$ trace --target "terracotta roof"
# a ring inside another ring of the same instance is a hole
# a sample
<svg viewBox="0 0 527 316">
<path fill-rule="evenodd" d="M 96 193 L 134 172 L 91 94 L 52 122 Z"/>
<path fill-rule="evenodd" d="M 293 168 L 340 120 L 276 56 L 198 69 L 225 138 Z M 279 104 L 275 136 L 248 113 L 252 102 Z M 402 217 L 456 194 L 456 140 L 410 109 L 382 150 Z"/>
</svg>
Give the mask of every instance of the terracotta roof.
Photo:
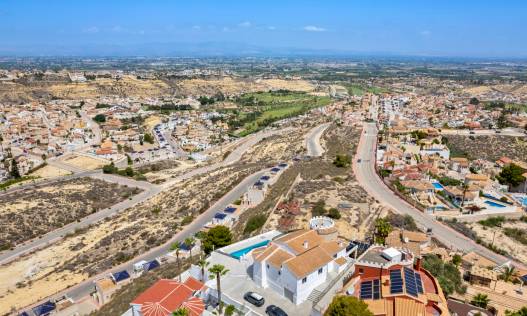
<svg viewBox="0 0 527 316">
<path fill-rule="evenodd" d="M 462 260 L 473 265 L 478 265 L 484 267 L 496 267 L 497 263 L 478 254 L 474 252 L 470 252 L 468 253 L 462 257 Z"/>
<path fill-rule="evenodd" d="M 339 244 L 339 242 L 333 240 L 331 241 L 326 241 L 320 244 L 319 247 L 320 248 L 324 250 L 328 255 L 332 256 L 345 248 L 344 244 Z"/>
<path fill-rule="evenodd" d="M 409 241 L 422 242 L 426 242 L 430 239 L 429 238 L 425 233 L 408 231 L 403 229 L 402 234 L 403 239 L 408 239 Z"/>
<path fill-rule="evenodd" d="M 280 268 L 284 262 L 294 257 L 293 255 L 281 249 L 278 249 L 272 253 L 270 257 L 267 258 L 267 262 L 273 266 L 277 268 Z"/>
<path fill-rule="evenodd" d="M 425 305 L 422 303 L 412 299 L 404 297 L 394 297 L 394 315 L 403 315 L 422 316 L 426 315 Z"/>
<path fill-rule="evenodd" d="M 284 236 L 280 238 L 275 240 L 275 242 L 286 245 L 291 251 L 297 255 L 307 251 L 316 247 L 322 243 L 324 239 L 318 235 L 316 231 L 312 230 L 301 230 Z"/>
<path fill-rule="evenodd" d="M 200 289 L 204 286 L 202 283 L 196 280 L 187 281 L 189 285 L 175 281 L 176 280 L 161 279 L 152 286 L 142 293 L 130 303 L 132 304 L 139 305 L 143 316 L 165 316 L 171 313 L 180 307 L 184 307 L 188 309 L 191 316 L 200 316 L 204 309 L 204 305 L 200 298 L 192 297 L 195 288 L 201 284 Z"/>
<path fill-rule="evenodd" d="M 334 260 L 336 264 L 338 264 L 340 266 L 344 265 L 348 262 L 347 261 L 344 257 L 340 257 Z"/>
<path fill-rule="evenodd" d="M 265 260 L 269 258 L 276 249 L 278 249 L 278 246 L 272 243 L 265 248 L 261 248 L 253 250 L 252 253 L 254 260 L 260 262 Z"/>
<path fill-rule="evenodd" d="M 487 181 L 489 179 L 487 175 L 483 174 L 477 174 L 469 173 L 465 175 L 465 179 L 471 180 L 482 181 Z"/>
<path fill-rule="evenodd" d="M 323 266 L 334 259 L 329 255 L 320 247 L 316 247 L 292 259 L 288 260 L 285 264 L 290 271 L 298 278 L 302 278 Z"/>
<path fill-rule="evenodd" d="M 493 270 L 487 269 L 487 268 L 476 265 L 475 265 L 471 267 L 470 274 L 473 275 L 483 278 L 489 279 L 492 280 L 497 280 L 498 276 L 497 272 Z"/>
</svg>

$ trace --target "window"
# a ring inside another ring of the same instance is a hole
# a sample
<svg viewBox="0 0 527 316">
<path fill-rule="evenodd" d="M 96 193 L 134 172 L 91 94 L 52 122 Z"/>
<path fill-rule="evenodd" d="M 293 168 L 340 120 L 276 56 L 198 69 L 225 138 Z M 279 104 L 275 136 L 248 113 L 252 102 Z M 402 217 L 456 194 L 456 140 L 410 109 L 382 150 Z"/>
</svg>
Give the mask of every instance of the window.
<svg viewBox="0 0 527 316">
<path fill-rule="evenodd" d="M 304 277 L 302 280 L 302 282 L 303 284 L 307 282 L 307 277 Z"/>
<path fill-rule="evenodd" d="M 281 275 L 281 270 L 279 270 L 278 273 L 278 275 Z"/>
<path fill-rule="evenodd" d="M 318 274 L 322 274 L 323 272 L 323 268 L 321 268 L 318 270 Z"/>
<path fill-rule="evenodd" d="M 359 268 L 359 273 L 360 275 L 364 274 L 364 269 L 363 268 Z"/>
</svg>

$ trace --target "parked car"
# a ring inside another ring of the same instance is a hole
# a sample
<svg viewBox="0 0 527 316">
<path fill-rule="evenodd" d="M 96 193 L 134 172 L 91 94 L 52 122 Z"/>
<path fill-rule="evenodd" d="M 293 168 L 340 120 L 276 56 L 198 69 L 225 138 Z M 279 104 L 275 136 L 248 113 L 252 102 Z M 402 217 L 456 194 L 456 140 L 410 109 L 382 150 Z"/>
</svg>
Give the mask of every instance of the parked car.
<svg viewBox="0 0 527 316">
<path fill-rule="evenodd" d="M 275 305 L 269 305 L 266 309 L 266 314 L 272 316 L 288 316 L 287 313 L 280 308 Z"/>
<path fill-rule="evenodd" d="M 244 298 L 245 300 L 258 307 L 264 306 L 265 300 L 260 294 L 253 292 L 247 292 L 246 294 L 245 292 Z"/>
<path fill-rule="evenodd" d="M 473 131 L 468 132 L 471 134 L 475 134 L 475 132 Z"/>
<path fill-rule="evenodd" d="M 495 133 L 501 133 L 501 130 L 495 130 Z"/>
</svg>

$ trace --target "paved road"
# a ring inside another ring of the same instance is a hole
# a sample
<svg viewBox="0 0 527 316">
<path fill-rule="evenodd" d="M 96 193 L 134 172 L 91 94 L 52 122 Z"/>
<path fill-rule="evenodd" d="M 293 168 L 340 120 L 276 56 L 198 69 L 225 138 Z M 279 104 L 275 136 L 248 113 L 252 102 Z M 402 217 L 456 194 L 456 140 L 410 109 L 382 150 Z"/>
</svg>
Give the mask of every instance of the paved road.
<svg viewBox="0 0 527 316">
<path fill-rule="evenodd" d="M 469 135 L 476 136 L 486 136 L 490 135 L 520 137 L 527 137 L 527 134 L 523 131 L 518 129 L 512 128 L 501 129 L 499 134 L 494 130 L 476 130 L 470 131 L 465 129 L 461 130 L 453 129 L 441 129 L 441 135 L 462 135 L 471 136 Z"/>
<path fill-rule="evenodd" d="M 307 153 L 308 156 L 316 157 L 320 157 L 324 153 L 324 149 L 320 144 L 320 139 L 323 133 L 332 123 L 325 123 L 320 125 L 319 125 L 310 130 L 306 137 L 306 141 Z"/>
<path fill-rule="evenodd" d="M 149 251 L 137 257 L 130 261 L 84 281 L 76 286 L 65 291 L 69 296 L 76 300 L 88 295 L 93 289 L 93 281 L 96 279 L 114 272 L 125 270 L 131 272 L 133 269 L 133 263 L 143 260 L 149 261 L 167 254 L 170 250 L 170 246 L 174 243 L 183 241 L 188 237 L 193 236 L 202 229 L 205 224 L 211 221 L 215 214 L 224 210 L 229 205 L 242 196 L 251 185 L 264 174 L 266 170 L 262 170 L 248 176 L 241 182 L 225 195 L 206 211 L 199 216 L 190 224 L 164 244 Z M 59 294 L 54 296 L 61 296 Z"/>
<path fill-rule="evenodd" d="M 398 213 L 412 216 L 418 225 L 423 229 L 432 228 L 432 233 L 435 238 L 448 247 L 462 251 L 474 251 L 490 259 L 501 263 L 507 261 L 508 259 L 491 251 L 486 248 L 479 245 L 472 240 L 435 220 L 432 216 L 425 214 L 401 199 L 384 184 L 375 171 L 375 152 L 377 136 L 377 129 L 375 123 L 365 123 L 365 124 L 354 162 L 354 171 L 358 181 L 365 190 L 382 204 L 392 208 Z M 360 158 L 361 162 L 357 162 Z"/>
</svg>

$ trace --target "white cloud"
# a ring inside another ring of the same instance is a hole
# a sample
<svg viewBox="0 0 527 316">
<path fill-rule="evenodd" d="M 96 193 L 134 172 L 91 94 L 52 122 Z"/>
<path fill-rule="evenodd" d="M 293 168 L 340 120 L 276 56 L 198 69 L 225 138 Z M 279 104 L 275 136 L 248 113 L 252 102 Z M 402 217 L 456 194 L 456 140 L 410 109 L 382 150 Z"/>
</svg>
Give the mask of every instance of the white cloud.
<svg viewBox="0 0 527 316">
<path fill-rule="evenodd" d="M 252 26 L 251 22 L 247 21 L 245 21 L 243 22 L 238 24 L 239 27 L 243 27 L 247 28 Z"/>
<path fill-rule="evenodd" d="M 99 28 L 94 26 L 86 28 L 85 28 L 81 31 L 84 33 L 97 33 L 99 32 Z"/>
<path fill-rule="evenodd" d="M 229 32 L 230 30 L 230 28 L 225 26 L 225 27 L 222 28 L 222 31 L 225 32 Z"/>
<path fill-rule="evenodd" d="M 326 31 L 326 29 L 321 27 L 310 25 L 303 27 L 303 30 L 310 32 L 322 32 Z"/>
<path fill-rule="evenodd" d="M 201 30 L 201 26 L 197 25 L 193 25 L 195 26 L 192 26 L 192 29 L 197 31 Z"/>
<path fill-rule="evenodd" d="M 276 30 L 276 27 L 274 26 L 268 26 L 267 29 L 270 30 Z"/>
<path fill-rule="evenodd" d="M 431 35 L 432 33 L 432 32 L 428 30 L 424 30 L 420 32 L 420 35 L 427 37 Z"/>
</svg>

